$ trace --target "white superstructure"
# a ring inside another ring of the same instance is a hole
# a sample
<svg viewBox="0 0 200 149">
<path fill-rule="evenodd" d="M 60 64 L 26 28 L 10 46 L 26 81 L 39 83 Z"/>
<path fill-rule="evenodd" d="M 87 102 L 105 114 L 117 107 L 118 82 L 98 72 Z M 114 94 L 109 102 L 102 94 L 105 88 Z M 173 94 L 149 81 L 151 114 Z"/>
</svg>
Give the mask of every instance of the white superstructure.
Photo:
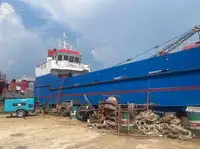
<svg viewBox="0 0 200 149">
<path fill-rule="evenodd" d="M 58 49 L 54 49 L 48 50 L 48 56 L 45 62 L 37 66 L 36 65 L 35 72 L 36 77 L 42 76 L 45 75 L 50 74 L 59 75 L 57 74 L 65 75 L 69 75 L 69 74 L 73 76 L 78 75 L 85 73 L 90 72 L 90 66 L 85 64 L 81 62 L 81 56 L 79 52 L 69 47 L 69 45 L 66 40 L 67 38 L 65 34 L 65 32 L 62 37 L 59 41 L 59 47 Z"/>
</svg>

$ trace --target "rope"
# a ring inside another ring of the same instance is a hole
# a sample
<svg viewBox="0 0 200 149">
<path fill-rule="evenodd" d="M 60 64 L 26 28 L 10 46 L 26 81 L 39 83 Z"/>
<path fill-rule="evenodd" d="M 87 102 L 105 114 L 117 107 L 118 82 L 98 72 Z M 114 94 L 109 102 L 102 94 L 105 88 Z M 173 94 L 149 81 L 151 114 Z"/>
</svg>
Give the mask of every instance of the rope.
<svg viewBox="0 0 200 149">
<path fill-rule="evenodd" d="M 163 117 L 162 119 L 151 111 L 144 111 L 146 112 L 141 112 L 140 114 L 136 116 L 136 119 L 134 124 L 137 128 L 141 134 L 148 135 L 155 135 L 159 136 L 162 135 L 166 136 L 170 138 L 174 138 L 183 140 L 190 139 L 195 136 L 188 130 L 183 128 L 180 124 L 180 120 L 174 116 L 170 116 L 168 123 L 164 122 L 164 121 Z"/>
</svg>

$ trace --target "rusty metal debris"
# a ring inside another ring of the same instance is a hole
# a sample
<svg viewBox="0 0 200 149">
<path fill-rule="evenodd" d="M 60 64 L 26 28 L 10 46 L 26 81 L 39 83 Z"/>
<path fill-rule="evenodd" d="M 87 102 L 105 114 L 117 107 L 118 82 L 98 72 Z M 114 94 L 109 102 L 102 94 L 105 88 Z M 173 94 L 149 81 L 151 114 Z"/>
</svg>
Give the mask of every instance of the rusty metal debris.
<svg viewBox="0 0 200 149">
<path fill-rule="evenodd" d="M 174 138 L 184 140 L 193 138 L 195 136 L 188 130 L 183 128 L 181 124 L 181 120 L 172 114 L 165 114 L 162 118 L 153 112 L 149 110 L 147 110 L 146 105 L 128 104 L 124 105 L 118 104 L 116 97 L 109 97 L 104 101 L 100 101 L 98 105 L 98 109 L 92 106 L 86 95 L 84 95 L 87 105 L 82 105 L 78 108 L 76 116 L 79 120 L 88 121 L 88 127 L 110 130 L 119 132 L 117 134 L 124 133 L 134 133 L 142 136 L 146 135 L 147 136 L 166 136 L 170 138 Z M 56 107 L 51 109 L 48 114 L 54 114 L 60 116 L 66 116 L 70 111 L 70 107 L 71 107 L 70 103 L 65 103 L 61 105 L 56 105 Z"/>
<path fill-rule="evenodd" d="M 141 134 L 149 135 L 166 136 L 170 138 L 174 138 L 184 140 L 193 138 L 195 136 L 188 130 L 183 128 L 180 124 L 180 119 L 179 119 L 175 116 L 171 115 L 165 116 L 162 118 L 161 118 L 157 115 L 151 111 L 143 111 L 145 112 L 141 112 L 138 116 L 137 114 L 134 125 L 138 127 L 137 128 Z"/>
<path fill-rule="evenodd" d="M 108 100 L 99 103 L 98 120 L 97 119 L 92 122 L 88 121 L 91 123 L 87 126 L 102 129 L 107 129 L 112 130 L 123 131 L 123 133 L 126 128 L 126 133 L 137 133 L 142 135 L 151 136 L 166 136 L 170 138 L 174 138 L 184 140 L 193 138 L 195 136 L 188 130 L 183 128 L 181 124 L 181 120 L 174 115 L 170 114 L 167 114 L 162 117 L 159 116 L 153 112 L 149 110 L 145 110 L 144 105 L 139 107 L 133 104 L 125 105 L 117 105 L 117 104 L 113 98 L 111 99 L 113 100 Z M 121 115 L 119 114 L 122 112 L 127 112 L 128 115 L 126 120 L 122 119 Z M 122 110 L 118 107 L 120 107 L 123 106 Z"/>
<path fill-rule="evenodd" d="M 98 114 L 94 116 L 94 115 L 89 117 L 90 124 L 91 122 L 92 124 L 91 119 L 93 119 L 93 122 L 92 127 L 94 127 L 100 129 L 104 128 L 107 129 L 112 130 L 110 129 L 115 129 L 117 124 L 116 122 L 117 106 L 117 101 L 115 97 L 110 97 L 105 101 L 103 101 L 99 102 L 98 109 Z M 95 121 L 94 119 L 95 117 Z"/>
</svg>

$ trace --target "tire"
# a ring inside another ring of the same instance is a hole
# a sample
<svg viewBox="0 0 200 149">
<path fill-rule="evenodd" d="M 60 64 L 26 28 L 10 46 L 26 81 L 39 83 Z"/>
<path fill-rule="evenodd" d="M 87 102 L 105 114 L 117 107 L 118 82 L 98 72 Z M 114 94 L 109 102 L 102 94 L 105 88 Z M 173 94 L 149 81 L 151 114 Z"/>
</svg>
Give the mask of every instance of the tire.
<svg viewBox="0 0 200 149">
<path fill-rule="evenodd" d="M 76 118 L 79 120 L 84 121 L 85 118 L 87 114 L 87 112 L 79 112 L 82 110 L 86 110 L 86 107 L 85 106 L 81 106 L 79 107 L 78 108 L 78 109 L 76 113 Z"/>
<path fill-rule="evenodd" d="M 94 108 L 92 107 L 85 108 L 87 107 L 85 106 L 81 106 L 79 107 L 78 108 L 78 109 L 76 113 L 76 118 L 79 120 L 83 121 L 87 121 L 87 120 L 89 117 L 89 113 L 87 111 L 83 112 L 79 112 L 82 110 L 89 110 Z"/>
<path fill-rule="evenodd" d="M 22 110 L 18 110 L 16 113 L 18 118 L 19 117 L 22 118 L 20 117 L 25 117 L 26 113 L 26 111 Z"/>
</svg>

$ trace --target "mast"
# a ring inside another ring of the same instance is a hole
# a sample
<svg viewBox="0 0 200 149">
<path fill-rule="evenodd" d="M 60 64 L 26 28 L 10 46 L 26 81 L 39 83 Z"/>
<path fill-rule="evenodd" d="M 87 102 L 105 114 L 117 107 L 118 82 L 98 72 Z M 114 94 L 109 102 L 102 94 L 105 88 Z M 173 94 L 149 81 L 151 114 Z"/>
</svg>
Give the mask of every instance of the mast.
<svg viewBox="0 0 200 149">
<path fill-rule="evenodd" d="M 76 34 L 76 51 L 78 49 L 79 39 L 78 34 Z"/>
<path fill-rule="evenodd" d="M 65 32 L 63 32 L 63 34 L 59 39 L 59 49 L 64 48 L 65 49 L 69 48 L 69 45 L 67 41 L 68 38 Z"/>
</svg>

